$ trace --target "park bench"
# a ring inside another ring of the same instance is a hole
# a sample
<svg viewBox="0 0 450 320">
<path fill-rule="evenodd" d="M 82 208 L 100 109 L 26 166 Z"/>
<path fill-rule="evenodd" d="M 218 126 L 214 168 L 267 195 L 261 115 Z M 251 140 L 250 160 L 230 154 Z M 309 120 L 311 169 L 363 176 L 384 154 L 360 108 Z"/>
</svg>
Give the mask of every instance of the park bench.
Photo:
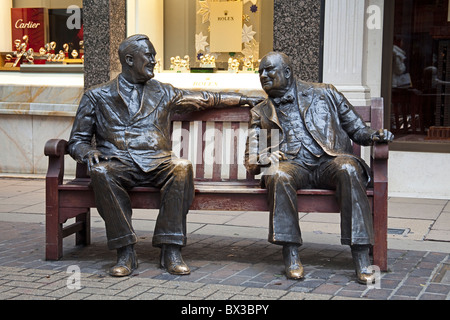
<svg viewBox="0 0 450 320">
<path fill-rule="evenodd" d="M 193 163 L 195 178 L 195 198 L 190 210 L 268 211 L 266 190 L 259 187 L 258 177 L 250 176 L 243 165 L 245 145 L 250 117 L 249 108 L 236 107 L 224 109 L 214 109 L 176 116 L 172 121 L 173 151 L 179 157 L 190 159 Z M 86 164 L 77 164 L 75 178 L 70 180 L 64 177 L 64 159 L 67 154 L 67 141 L 60 139 L 52 139 L 45 144 L 45 155 L 49 157 L 49 164 L 46 179 L 46 260 L 59 260 L 63 255 L 63 238 L 75 233 L 76 244 L 90 245 L 90 209 L 95 207 L 94 195 L 89 183 Z M 388 145 L 375 143 L 371 148 L 370 159 L 373 182 L 367 191 L 373 214 L 375 234 L 375 244 L 372 251 L 374 262 L 381 270 L 387 270 L 387 207 L 388 183 L 387 179 Z M 307 189 L 298 191 L 299 212 L 339 212 L 334 190 Z M 159 189 L 151 187 L 136 187 L 129 190 L 133 209 L 158 209 L 160 202 Z M 372 100 L 371 106 L 355 107 L 360 115 L 376 129 L 383 128 L 383 99 L 377 98 Z M 360 155 L 361 147 L 355 144 L 354 149 L 355 154 Z"/>
</svg>

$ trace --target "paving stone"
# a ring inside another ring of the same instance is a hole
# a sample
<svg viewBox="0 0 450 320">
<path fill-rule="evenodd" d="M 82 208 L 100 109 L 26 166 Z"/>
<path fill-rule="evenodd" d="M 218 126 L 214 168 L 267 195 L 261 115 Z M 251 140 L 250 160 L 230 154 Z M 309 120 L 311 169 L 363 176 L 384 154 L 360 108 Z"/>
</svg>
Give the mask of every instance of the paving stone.
<svg viewBox="0 0 450 320">
<path fill-rule="evenodd" d="M 450 293 L 450 285 L 446 284 L 438 284 L 432 283 L 426 288 L 426 292 L 429 293 L 435 293 L 447 295 Z"/>
<path fill-rule="evenodd" d="M 145 292 L 133 298 L 133 300 L 155 300 L 162 296 L 161 294 Z"/>
<path fill-rule="evenodd" d="M 94 294 L 89 296 L 88 296 L 82 300 L 85 300 L 119 300 L 123 300 L 126 299 L 122 296 L 117 296 L 106 294 L 107 295 Z"/>
<path fill-rule="evenodd" d="M 386 300 L 392 294 L 393 290 L 391 289 L 386 289 L 382 287 L 382 289 L 375 289 L 369 290 L 363 294 L 363 297 L 371 299 L 380 300 Z"/>
<path fill-rule="evenodd" d="M 199 288 L 189 293 L 188 296 L 196 297 L 201 298 L 206 298 L 212 295 L 218 291 L 217 289 L 211 288 L 208 286 L 206 287 Z M 232 295 L 233 295 L 233 293 L 229 293 Z"/>
<path fill-rule="evenodd" d="M 446 295 L 434 294 L 426 293 L 422 295 L 421 295 L 419 299 L 420 300 L 434 300 L 432 301 L 439 300 L 447 300 L 447 299 Z"/>
<path fill-rule="evenodd" d="M 423 289 L 423 287 L 419 286 L 401 286 L 395 293 L 395 295 L 401 296 L 416 297 L 420 294 Z"/>
<path fill-rule="evenodd" d="M 361 296 L 361 292 L 357 291 L 347 290 L 344 289 L 337 292 L 336 291 L 336 296 L 340 296 L 354 298 L 360 298 Z"/>
<path fill-rule="evenodd" d="M 242 291 L 243 294 L 254 295 L 264 297 L 268 297 L 275 298 L 280 297 L 286 294 L 286 292 L 282 290 L 265 289 L 259 288 L 248 288 Z"/>
<path fill-rule="evenodd" d="M 186 289 L 176 289 L 170 288 L 156 287 L 151 289 L 147 292 L 152 293 L 158 293 L 166 295 L 177 295 L 184 296 L 189 294 L 194 290 Z"/>
<path fill-rule="evenodd" d="M 130 298 L 140 295 L 145 292 L 149 291 L 149 288 L 145 286 L 133 285 L 135 286 L 129 287 L 129 288 L 118 293 L 117 292 L 117 296 L 125 297 Z"/>
<path fill-rule="evenodd" d="M 341 288 L 341 286 L 336 285 L 327 283 L 323 283 L 325 284 L 322 284 L 314 290 L 312 292 L 316 294 L 324 294 L 333 295 L 337 293 Z"/>
</svg>

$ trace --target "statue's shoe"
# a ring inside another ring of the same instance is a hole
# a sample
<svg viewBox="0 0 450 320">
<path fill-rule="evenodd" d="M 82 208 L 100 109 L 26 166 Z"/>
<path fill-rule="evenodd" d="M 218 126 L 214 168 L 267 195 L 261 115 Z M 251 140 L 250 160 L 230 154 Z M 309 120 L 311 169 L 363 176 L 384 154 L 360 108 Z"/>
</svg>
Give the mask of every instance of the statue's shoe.
<svg viewBox="0 0 450 320">
<path fill-rule="evenodd" d="M 177 275 L 186 275 L 190 274 L 190 269 L 183 259 L 181 253 L 181 247 L 174 245 L 163 245 L 161 252 L 161 257 L 160 261 L 161 267 L 167 270 L 170 274 Z"/>
<path fill-rule="evenodd" d="M 110 268 L 109 273 L 111 276 L 118 277 L 122 277 L 129 276 L 133 271 L 137 269 L 138 266 L 137 257 L 133 246 L 126 246 L 117 250 L 117 261 L 116 265 Z"/>
<path fill-rule="evenodd" d="M 285 270 L 287 279 L 299 280 L 304 277 L 304 269 L 302 264 L 299 258 L 298 251 L 298 246 L 291 246 L 285 245 L 287 246 L 283 246 L 283 258 L 285 265 Z"/>
<path fill-rule="evenodd" d="M 351 250 L 354 263 L 355 267 L 355 271 L 357 276 L 357 282 L 361 284 L 370 284 L 374 283 L 375 279 L 375 275 L 371 272 L 369 272 L 369 266 L 371 265 L 369 253 L 370 247 L 363 245 L 358 245 L 354 246 L 351 246 Z"/>
</svg>

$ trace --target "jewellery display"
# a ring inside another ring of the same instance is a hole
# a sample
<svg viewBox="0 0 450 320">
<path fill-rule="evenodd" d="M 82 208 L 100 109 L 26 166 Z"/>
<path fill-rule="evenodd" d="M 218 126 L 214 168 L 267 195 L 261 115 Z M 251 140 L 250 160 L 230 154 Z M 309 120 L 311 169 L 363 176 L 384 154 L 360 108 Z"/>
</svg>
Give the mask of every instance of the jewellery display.
<svg viewBox="0 0 450 320">
<path fill-rule="evenodd" d="M 27 63 L 34 64 L 34 51 L 32 48 L 28 48 L 28 42 L 29 40 L 28 36 L 24 36 L 21 41 L 19 38 L 14 41 L 15 48 L 16 50 L 10 54 L 6 54 L 5 58 L 5 62 L 3 67 L 8 68 L 15 68 L 20 67 L 20 63 Z"/>
<path fill-rule="evenodd" d="M 259 60 L 255 61 L 254 56 L 236 58 L 238 57 L 230 57 L 228 60 L 228 66 L 221 64 L 217 64 L 215 55 L 211 54 L 206 54 L 198 57 L 198 62 L 192 66 L 190 64 L 191 59 L 188 55 L 184 56 L 183 60 L 180 56 L 170 57 L 170 65 L 169 72 L 182 73 L 213 73 L 222 70 L 231 73 L 258 73 Z M 158 73 L 161 72 L 161 65 L 159 59 L 154 71 Z"/>
<path fill-rule="evenodd" d="M 65 56 L 65 58 L 69 58 L 69 46 L 66 42 L 64 45 L 63 43 L 63 48 Z"/>
<path fill-rule="evenodd" d="M 37 65 L 46 64 L 84 64 L 84 47 L 83 41 L 80 41 L 80 52 L 74 49 L 73 49 L 69 55 L 70 45 L 66 43 L 63 45 L 63 49 L 56 53 L 56 49 L 57 45 L 55 41 L 47 43 L 36 52 L 29 46 L 28 48 L 29 38 L 26 34 L 22 39 L 18 39 L 14 40 L 15 51 L 11 53 L 6 53 L 2 58 L 2 63 L 0 66 L 2 70 L 20 70 L 21 64 L 33 64 Z M 81 51 L 83 55 L 80 57 Z"/>
<path fill-rule="evenodd" d="M 238 73 L 239 71 L 239 69 L 240 63 L 238 59 L 229 58 L 228 63 L 228 72 L 233 73 Z"/>
<path fill-rule="evenodd" d="M 243 59 L 243 63 L 242 72 L 247 72 L 254 73 L 255 71 L 254 63 L 253 58 L 253 56 L 248 56 L 250 57 L 246 57 Z"/>
<path fill-rule="evenodd" d="M 158 59 L 154 69 L 155 74 L 156 73 L 160 73 L 161 71 L 161 61 L 162 60 Z"/>
<path fill-rule="evenodd" d="M 84 69 L 84 38 L 82 14 L 83 9 L 79 7 L 69 17 L 67 9 L 45 5 L 38 8 L 34 2 L 31 8 L 19 7 L 29 3 L 31 5 L 33 1 L 19 1 L 20 4 L 13 3 L 10 9 L 4 9 L 10 12 L 10 29 L 11 37 L 4 44 L 4 48 L 0 54 L 0 71 L 68 73 L 82 73 Z"/>
<path fill-rule="evenodd" d="M 82 39 L 79 43 L 80 48 L 79 52 L 80 56 L 80 59 L 84 59 L 84 42 Z"/>
<path fill-rule="evenodd" d="M 201 60 L 200 67 L 203 68 L 216 68 L 216 59 L 214 55 L 206 54 L 202 56 L 200 62 Z"/>
<path fill-rule="evenodd" d="M 180 57 L 181 56 L 171 57 L 171 60 L 170 58 L 171 63 L 170 67 L 170 71 L 180 73 L 186 73 L 190 72 L 190 57 L 186 54 L 182 60 Z"/>
</svg>

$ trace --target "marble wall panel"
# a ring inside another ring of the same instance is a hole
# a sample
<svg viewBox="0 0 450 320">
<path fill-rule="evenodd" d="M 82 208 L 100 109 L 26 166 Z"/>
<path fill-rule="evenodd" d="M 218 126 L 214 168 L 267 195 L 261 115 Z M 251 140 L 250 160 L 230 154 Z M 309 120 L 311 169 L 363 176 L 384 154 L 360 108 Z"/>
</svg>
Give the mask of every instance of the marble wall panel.
<svg viewBox="0 0 450 320">
<path fill-rule="evenodd" d="M 0 85 L 0 102 L 4 105 L 18 105 L 17 109 L 27 109 L 19 106 L 24 105 L 27 103 L 59 104 L 70 104 L 68 105 L 78 104 L 83 93 L 83 88 L 76 86 L 50 86 L 44 85 L 40 86 L 36 85 Z"/>
<path fill-rule="evenodd" d="M 0 102 L 0 114 L 6 114 L 4 113 L 11 114 L 28 114 L 30 110 L 31 105 L 27 102 Z"/>
<path fill-rule="evenodd" d="M 0 173 L 29 174 L 38 174 L 42 175 L 46 173 L 48 166 L 48 159 L 44 154 L 44 148 L 45 144 L 49 139 L 60 138 L 68 140 L 73 122 L 74 117 L 33 116 L 31 115 L 19 115 L 9 114 L 7 115 L 0 115 L 0 150 L 2 150 L 0 158 Z M 74 175 L 75 171 L 75 162 L 70 156 L 66 156 L 66 175 Z"/>
<path fill-rule="evenodd" d="M 78 108 L 78 104 L 60 104 L 38 103 L 31 103 L 29 109 L 28 114 L 33 115 L 60 117 L 74 117 Z"/>
<path fill-rule="evenodd" d="M 84 89 L 78 86 L 68 87 L 60 86 L 0 85 L 0 147 L 2 151 L 0 155 L 0 173 L 39 174 L 44 174 L 47 170 L 48 160 L 44 155 L 44 146 L 47 140 L 55 138 L 61 138 L 68 139 L 76 111 Z M 75 164 L 73 160 L 67 161 L 68 173 L 74 173 Z"/>
<path fill-rule="evenodd" d="M 0 172 L 5 173 L 20 173 L 33 174 L 33 144 L 32 140 L 33 136 L 32 131 L 32 116 L 14 115 L 0 115 L 0 147 L 1 153 Z"/>
<path fill-rule="evenodd" d="M 83 93 L 83 88 L 77 87 L 71 87 L 63 86 L 65 87 L 45 86 L 31 86 L 30 89 L 31 101 L 35 103 L 63 104 L 73 105 L 74 104 L 78 104 L 80 100 Z"/>
<path fill-rule="evenodd" d="M 58 138 L 69 140 L 71 129 L 73 124 L 74 118 L 68 117 L 37 116 L 33 116 L 33 124 L 32 133 L 33 139 L 32 143 L 33 153 L 33 163 L 34 173 L 39 174 L 45 174 L 48 167 L 48 159 L 44 154 L 44 150 L 45 144 L 48 140 Z M 69 156 L 66 156 L 65 166 L 66 166 L 65 174 L 74 174 L 76 162 Z"/>
<path fill-rule="evenodd" d="M 30 102 L 31 100 L 31 95 L 30 86 L 26 85 L 0 85 L 0 102 Z"/>
<path fill-rule="evenodd" d="M 48 86 L 44 85 L 40 86 L 36 85 L 0 85 L 0 114 L 43 114 L 64 115 L 71 116 L 75 113 L 82 96 L 84 88 L 77 86 Z"/>
</svg>

